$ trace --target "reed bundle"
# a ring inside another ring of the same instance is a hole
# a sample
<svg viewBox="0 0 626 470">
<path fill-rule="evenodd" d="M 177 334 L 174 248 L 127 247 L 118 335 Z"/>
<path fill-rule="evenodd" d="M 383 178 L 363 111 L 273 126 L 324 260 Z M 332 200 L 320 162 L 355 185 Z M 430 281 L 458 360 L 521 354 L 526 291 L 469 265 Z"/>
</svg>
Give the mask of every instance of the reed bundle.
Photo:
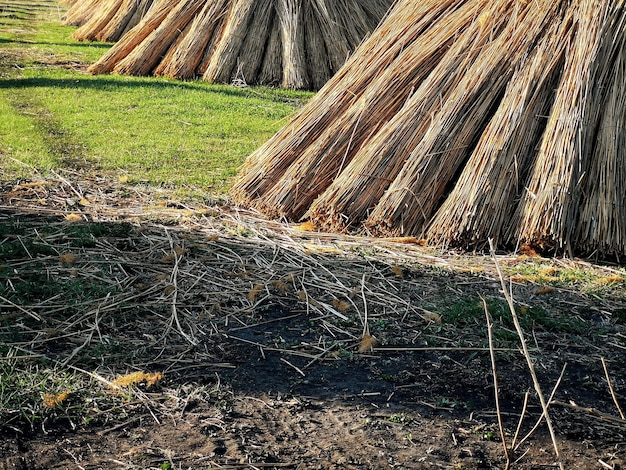
<svg viewBox="0 0 626 470">
<path fill-rule="evenodd" d="M 594 153 L 582 191 L 583 198 L 577 228 L 576 239 L 586 251 L 591 251 L 599 247 L 602 252 L 620 254 L 626 244 L 626 159 L 624 154 L 626 145 L 626 15 L 622 14 L 615 26 L 620 33 L 618 41 L 609 44 L 609 49 L 604 53 L 616 59 L 606 62 L 604 72 L 609 74 L 606 89 L 607 97 L 602 106 L 603 114 L 600 118 Z"/>
<path fill-rule="evenodd" d="M 207 69 L 204 73 L 204 79 L 213 82 L 228 82 L 232 76 L 232 72 L 236 65 L 238 57 L 237 53 L 240 49 L 243 43 L 248 25 L 254 12 L 255 0 L 236 0 L 232 5 L 224 19 L 225 25 L 220 38 L 216 45 Z"/>
<path fill-rule="evenodd" d="M 155 70 L 155 75 L 159 75 L 188 79 L 198 75 L 198 69 L 202 61 L 204 49 L 211 48 L 218 35 L 222 17 L 226 11 L 228 0 L 217 0 L 212 2 L 207 2 L 197 15 L 183 39 L 170 49 L 163 60 Z"/>
<path fill-rule="evenodd" d="M 362 39 L 374 29 L 394 0 L 338 0 L 330 3 L 325 0 L 200 0 L 199 4 L 193 3 L 193 15 L 189 14 L 190 9 L 180 9 L 180 0 L 175 0 L 167 5 L 155 6 L 146 15 L 142 28 L 136 27 L 126 33 L 117 45 L 89 70 L 93 73 L 107 73 L 113 71 L 120 73 L 166 75 L 173 78 L 187 78 L 201 76 L 210 82 L 258 84 L 279 84 L 284 87 L 299 89 L 320 88 L 343 64 Z M 101 28 L 116 8 L 112 6 L 98 18 Z M 89 38 L 105 34 L 89 27 Z M 126 16 L 119 11 L 113 18 Z M 107 0 L 113 2 L 120 2 L 129 0 Z M 110 23 L 106 31 L 113 29 Z"/>
<path fill-rule="evenodd" d="M 96 36 L 91 33 L 94 31 L 100 31 L 107 26 L 120 8 L 122 6 L 123 0 L 103 0 L 105 1 L 98 6 L 97 14 L 93 14 L 90 19 L 83 24 L 73 33 L 72 37 L 77 40 L 94 40 Z"/>
<path fill-rule="evenodd" d="M 402 105 L 411 92 L 411 88 L 420 80 L 419 67 L 406 67 L 409 62 L 407 54 L 422 54 L 422 59 L 417 59 L 419 64 L 425 64 L 442 53 L 446 41 L 430 42 L 430 36 L 414 47 L 407 41 L 397 41 L 392 32 L 399 25 L 405 26 L 408 37 L 419 36 L 432 25 L 437 25 L 436 19 L 459 2 L 452 0 L 447 1 L 433 0 L 418 3 L 409 0 L 401 0 L 388 19 L 362 44 L 360 54 L 352 56 L 346 65 L 320 91 L 313 100 L 296 115 L 294 119 L 252 155 L 247 160 L 242 170 L 242 175 L 232 188 L 233 197 L 245 204 L 253 205 L 275 216 L 282 215 L 297 218 L 302 215 L 307 206 L 321 191 L 314 188 L 309 179 L 316 174 L 325 173 L 328 185 L 342 168 L 342 160 L 350 158 L 372 131 L 360 125 L 360 119 L 365 119 L 369 125 L 383 126 L 388 115 L 393 115 Z M 399 73 L 394 77 L 382 78 L 380 87 L 373 86 L 378 74 L 389 63 L 395 63 L 404 68 L 406 77 Z M 371 86 L 374 91 L 368 95 L 373 99 L 387 97 L 379 103 L 385 109 L 362 112 L 368 100 L 366 93 Z M 286 199 L 280 202 L 271 195 L 281 196 Z M 296 202 L 301 200 L 299 208 L 295 207 Z M 387 95 L 388 88 L 394 91 Z"/>
<path fill-rule="evenodd" d="M 444 12 L 445 17 L 436 22 L 397 58 L 397 64 L 392 64 L 369 93 L 367 109 L 379 109 L 384 116 L 394 116 L 382 126 L 373 127 L 370 123 L 376 116 L 360 120 L 365 129 L 371 129 L 376 132 L 368 137 L 367 145 L 360 146 L 358 152 L 329 188 L 318 199 L 311 207 L 311 214 L 316 222 L 336 230 L 362 222 L 406 164 L 406 157 L 426 134 L 430 120 L 415 118 L 419 116 L 434 116 L 451 90 L 455 89 L 469 67 L 500 25 L 473 21 L 484 9 L 485 1 L 467 1 L 453 16 L 450 11 Z M 422 73 L 412 83 L 403 85 L 416 89 L 409 97 L 400 95 L 401 101 L 396 102 L 393 108 L 387 107 L 386 88 L 395 81 L 396 75 L 403 77 L 414 71 Z M 492 12 L 489 16 L 494 22 L 502 22 L 504 16 Z M 511 2 L 497 2 L 493 5 L 499 12 Z"/>
<path fill-rule="evenodd" d="M 95 40 L 106 42 L 114 42 L 120 39 L 123 34 L 133 28 L 147 12 L 152 4 L 154 0 L 124 0 L 111 19 L 108 24 L 104 25 L 94 36 Z"/>
<path fill-rule="evenodd" d="M 103 73 L 110 73 L 116 65 L 132 51 L 143 43 L 167 17 L 171 11 L 172 5 L 177 6 L 184 0 L 155 0 L 155 2 L 147 15 L 127 34 L 110 49 L 105 54 L 102 58 L 93 64 L 88 69 L 89 72 L 94 74 Z"/>
<path fill-rule="evenodd" d="M 594 152 L 595 135 L 603 110 L 603 95 L 607 87 L 606 72 L 613 66 L 611 58 L 602 53 L 613 42 L 621 42 L 617 32 L 623 37 L 624 30 L 614 31 L 612 19 L 624 14 L 624 2 L 580 2 L 576 18 L 578 30 L 568 52 L 562 79 L 558 88 L 554 106 L 543 137 L 538 157 L 527 186 L 527 194 L 517 210 L 522 220 L 519 236 L 521 240 L 536 240 L 559 248 L 576 246 L 574 236 L 580 208 L 583 184 L 588 177 L 587 171 Z M 605 181 L 596 181 L 591 184 L 605 184 Z M 623 158 L 625 149 L 620 149 Z M 622 197 L 615 193 L 612 197 Z"/>
<path fill-rule="evenodd" d="M 434 213 L 455 175 L 466 161 L 468 153 L 486 126 L 495 108 L 499 103 L 513 70 L 509 64 L 517 63 L 528 54 L 530 48 L 550 23 L 550 18 L 560 3 L 552 0 L 545 0 L 524 4 L 505 0 L 491 3 L 489 9 L 482 13 L 484 27 L 492 38 L 463 72 L 463 78 L 444 99 L 438 110 L 432 110 L 423 136 L 415 148 L 407 152 L 407 160 L 401 171 L 380 200 L 367 220 L 366 225 L 376 232 L 397 234 L 405 230 L 411 233 L 421 233 Z M 417 96 L 405 105 L 409 110 L 418 106 L 423 98 Z M 496 32 L 503 17 L 506 23 L 500 35 Z M 396 120 L 401 132 L 406 126 L 403 119 Z"/>
<path fill-rule="evenodd" d="M 129 54 L 116 64 L 114 71 L 119 74 L 138 75 L 147 75 L 154 67 L 177 38 L 181 37 L 179 31 L 187 25 L 194 16 L 201 6 L 203 0 L 182 0 L 171 10 L 157 28 L 152 32 Z"/>
<path fill-rule="evenodd" d="M 63 17 L 63 22 L 65 25 L 80 26 L 86 23 L 108 0 L 84 0 L 73 2 L 68 10 Z"/>
<path fill-rule="evenodd" d="M 427 238 L 441 244 L 469 245 L 483 243 L 491 237 L 496 242 L 503 239 L 506 231 L 517 231 L 519 220 L 512 217 L 508 210 L 501 210 L 502 207 L 514 207 L 521 197 L 531 168 L 537 155 L 536 151 L 554 100 L 554 91 L 558 84 L 566 47 L 572 36 L 571 11 L 569 17 L 560 23 L 556 21 L 535 50 L 516 69 L 508 85 L 501 103 L 485 129 L 454 187 L 437 212 L 428 230 Z"/>
<path fill-rule="evenodd" d="M 310 103 L 268 142 L 248 158 L 231 192 L 234 199 L 276 217 L 309 218 L 320 227 L 336 231 L 358 228 L 386 236 L 418 236 L 446 245 L 477 246 L 494 237 L 502 246 L 524 242 L 556 250 L 568 247 L 587 252 L 626 255 L 626 195 L 625 68 L 626 20 L 625 1 L 575 0 L 520 2 L 509 0 L 480 0 L 413 2 L 400 0 L 381 25 Z"/>
<path fill-rule="evenodd" d="M 288 88 L 297 88 L 301 89 L 308 88 L 309 81 L 306 66 L 304 46 L 304 32 L 302 0 L 276 0 L 276 8 L 279 20 L 282 43 L 283 59 L 283 79 L 282 86 Z"/>
</svg>

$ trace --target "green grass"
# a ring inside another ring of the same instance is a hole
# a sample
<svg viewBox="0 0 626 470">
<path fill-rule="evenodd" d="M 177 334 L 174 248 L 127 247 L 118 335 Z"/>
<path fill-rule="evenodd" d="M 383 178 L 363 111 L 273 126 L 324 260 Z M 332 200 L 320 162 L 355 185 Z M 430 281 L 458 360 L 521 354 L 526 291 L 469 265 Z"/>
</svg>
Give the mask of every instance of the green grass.
<svg viewBox="0 0 626 470">
<path fill-rule="evenodd" d="M 299 106 L 310 97 L 311 93 L 261 88 L 240 88 L 210 84 L 200 81 L 176 81 L 155 77 L 91 76 L 80 71 L 84 66 L 100 57 L 111 45 L 94 43 L 79 43 L 71 39 L 72 29 L 55 21 L 30 24 L 26 28 L 0 26 L 0 111 L 3 117 L 0 127 L 0 180 L 9 181 L 34 178 L 49 171 L 78 170 L 97 172 L 131 183 L 140 183 L 172 189 L 178 196 L 202 197 L 207 194 L 218 195 L 225 192 L 244 159 L 273 134 Z"/>
</svg>

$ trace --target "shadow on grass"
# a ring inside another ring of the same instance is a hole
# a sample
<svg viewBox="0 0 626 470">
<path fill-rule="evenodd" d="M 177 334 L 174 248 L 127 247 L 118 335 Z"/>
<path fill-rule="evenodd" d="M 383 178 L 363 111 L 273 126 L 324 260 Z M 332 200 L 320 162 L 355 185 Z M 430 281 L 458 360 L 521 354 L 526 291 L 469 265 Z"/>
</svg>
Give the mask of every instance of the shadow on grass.
<svg viewBox="0 0 626 470">
<path fill-rule="evenodd" d="M 164 89 L 162 90 L 183 88 L 189 90 L 220 94 L 235 97 L 245 98 L 250 96 L 250 92 L 245 88 L 237 88 L 226 85 L 210 84 L 205 82 L 173 81 L 151 77 L 130 77 L 110 76 L 93 76 L 88 75 L 69 78 L 13 78 L 0 80 L 0 89 L 9 89 L 16 88 L 20 89 L 35 88 L 76 89 L 81 89 L 107 91 L 114 91 L 126 89 Z"/>
</svg>

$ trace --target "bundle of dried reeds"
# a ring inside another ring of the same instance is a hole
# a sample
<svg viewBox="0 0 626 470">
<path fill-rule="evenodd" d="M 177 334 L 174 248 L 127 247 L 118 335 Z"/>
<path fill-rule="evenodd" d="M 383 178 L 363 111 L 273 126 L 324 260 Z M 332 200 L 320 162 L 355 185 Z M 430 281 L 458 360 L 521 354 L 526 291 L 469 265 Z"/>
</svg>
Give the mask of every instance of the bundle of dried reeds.
<svg viewBox="0 0 626 470">
<path fill-rule="evenodd" d="M 309 217 L 318 225 L 335 231 L 363 227 L 373 234 L 425 236 L 433 242 L 463 246 L 485 244 L 490 237 L 509 246 L 520 241 L 555 249 L 566 247 L 604 254 L 626 254 L 626 149 L 624 76 L 625 72 L 626 0 L 539 0 L 532 2 L 472 0 L 416 3 L 407 0 L 398 2 L 385 21 L 320 93 L 286 126 L 248 159 L 231 193 L 236 201 L 257 208 L 272 216 Z"/>
<path fill-rule="evenodd" d="M 154 0 L 116 0 L 107 4 L 101 4 L 90 20 L 73 33 L 73 38 L 79 40 L 113 42 L 119 40 L 121 36 L 138 24 L 138 23 L 147 13 L 152 5 Z"/>
<path fill-rule="evenodd" d="M 106 53 L 100 60 L 91 65 L 87 70 L 91 73 L 110 73 L 117 64 L 120 61 L 143 42 L 167 17 L 171 10 L 172 4 L 178 5 L 184 0 L 155 0 L 155 2 L 150 10 L 150 14 L 145 16 L 138 24 Z"/>
<path fill-rule="evenodd" d="M 304 46 L 304 32 L 302 0 L 276 0 L 276 7 L 280 25 L 280 29 L 282 41 L 283 59 L 283 87 L 290 88 L 308 88 L 308 78 L 305 59 Z"/>
<path fill-rule="evenodd" d="M 116 13 L 122 5 L 123 0 L 104 0 L 98 6 L 97 12 L 96 12 L 79 28 L 73 33 L 72 37 L 77 40 L 95 40 L 94 30 L 98 32 L 107 26 Z"/>
<path fill-rule="evenodd" d="M 235 0 L 224 19 L 225 26 L 221 33 L 221 37 L 214 49 L 207 69 L 204 74 L 204 79 L 214 82 L 228 82 L 237 63 L 237 51 L 239 51 L 243 43 L 247 31 L 248 25 L 254 13 L 255 0 Z"/>
<path fill-rule="evenodd" d="M 80 26 L 86 23 L 99 9 L 104 4 L 109 0 L 83 0 L 73 2 L 68 10 L 63 17 L 63 22 L 65 25 Z"/>
<path fill-rule="evenodd" d="M 352 158 L 361 145 L 377 127 L 381 127 L 401 107 L 412 92 L 412 88 L 421 81 L 432 65 L 445 50 L 455 32 L 451 28 L 449 36 L 439 37 L 436 32 L 412 46 L 413 41 L 398 39 L 392 34 L 399 24 L 405 26 L 406 38 L 419 37 L 433 25 L 438 25 L 437 19 L 458 4 L 455 0 L 444 1 L 432 0 L 417 3 L 410 0 L 402 0 L 390 15 L 389 20 L 379 27 L 348 62 L 322 89 L 298 115 L 246 161 L 241 176 L 232 189 L 233 196 L 240 202 L 260 208 L 273 215 L 285 215 L 296 218 L 302 215 L 310 202 L 326 187 L 316 190 L 314 176 L 322 174 L 327 177 L 318 179 L 327 186 L 343 168 L 345 161 Z M 378 82 L 377 77 L 388 64 L 396 64 L 398 73 L 384 76 Z M 364 112 L 370 100 L 378 100 L 376 105 Z M 285 200 L 280 202 L 276 199 L 282 195 Z M 410 67 L 410 62 L 420 67 Z"/>
<path fill-rule="evenodd" d="M 162 75 L 174 78 L 181 78 L 186 79 L 201 75 L 200 69 L 205 70 L 207 66 L 201 67 L 204 51 L 213 47 L 217 37 L 221 34 L 220 27 L 223 23 L 222 18 L 227 12 L 229 0 L 216 0 L 212 2 L 206 2 L 191 24 L 188 31 L 176 45 L 172 47 L 154 71 L 155 75 Z"/>
<path fill-rule="evenodd" d="M 595 88 L 595 92 L 606 93 L 606 98 L 601 106 L 603 114 L 600 119 L 594 151 L 587 177 L 583 183 L 580 213 L 576 236 L 577 243 L 587 251 L 591 252 L 599 247 L 602 253 L 621 254 L 626 243 L 626 53 L 626 13 L 622 12 L 621 16 L 616 19 L 614 26 L 619 34 L 607 34 L 608 38 L 616 37 L 620 39 L 614 42 L 606 41 L 602 55 L 611 58 L 604 63 L 603 75 L 607 74 L 606 80 L 602 78 L 602 85 Z"/>
<path fill-rule="evenodd" d="M 537 156 L 537 147 L 539 143 L 554 101 L 554 91 L 559 81 L 565 50 L 573 34 L 571 10 L 565 18 L 555 17 L 551 30 L 543 37 L 540 44 L 527 58 L 523 59 L 510 80 L 500 105 L 491 119 L 452 190 L 437 212 L 428 230 L 427 238 L 439 244 L 469 246 L 486 242 L 490 238 L 497 242 L 502 240 L 505 231 L 517 231 L 519 220 L 512 217 L 510 211 L 500 209 L 504 207 L 514 208 L 521 196 L 531 168 Z"/>
<path fill-rule="evenodd" d="M 419 119 L 420 116 L 435 116 L 450 92 L 455 89 L 478 54 L 486 45 L 497 30 L 501 29 L 502 15 L 490 14 L 491 23 L 473 21 L 484 9 L 485 1 L 468 1 L 457 10 L 444 12 L 445 16 L 437 21 L 397 58 L 379 78 L 368 95 L 367 106 L 359 113 L 370 115 L 370 110 L 380 110 L 384 116 L 392 116 L 382 127 L 370 124 L 379 114 L 369 117 L 362 116 L 360 123 L 364 125 L 363 129 L 370 129 L 376 132 L 367 137 L 367 144 L 362 147 L 331 185 L 311 207 L 311 215 L 317 223 L 336 229 L 362 222 L 403 168 L 408 154 L 415 148 L 427 132 L 431 120 Z M 385 90 L 399 77 L 416 71 L 420 73 L 418 80 L 406 85 L 415 89 L 412 95 L 404 97 L 390 109 L 387 102 L 396 100 L 396 92 L 389 101 Z M 510 2 L 497 2 L 493 5 L 498 11 L 509 6 Z"/>
<path fill-rule="evenodd" d="M 577 32 L 567 54 L 563 76 L 557 91 L 556 101 L 545 131 L 538 157 L 527 186 L 527 194 L 518 209 L 521 219 L 520 240 L 539 241 L 550 246 L 571 248 L 577 244 L 574 238 L 581 200 L 582 184 L 586 178 L 595 143 L 595 135 L 603 109 L 603 95 L 606 85 L 606 72 L 611 59 L 603 54 L 603 45 L 617 41 L 611 26 L 615 14 L 623 14 L 624 2 L 580 1 L 573 2 Z"/>
<path fill-rule="evenodd" d="M 153 7 L 146 17 L 143 28 L 135 28 L 127 33 L 116 46 L 89 70 L 93 73 L 106 73 L 112 71 L 120 73 L 165 75 L 175 78 L 187 78 L 199 76 L 211 82 L 258 84 L 278 84 L 290 88 L 319 88 L 337 71 L 364 37 L 374 29 L 394 0 L 338 0 L 330 3 L 325 0 L 201 0 L 201 4 L 193 5 L 194 15 L 189 15 L 189 9 L 178 9 L 179 0 L 175 0 L 165 7 L 171 9 L 164 15 L 163 8 Z M 111 7 L 98 18 L 101 26 L 115 7 Z M 90 37 L 104 34 L 89 27 Z M 116 17 L 124 17 L 121 6 Z M 120 2 L 129 0 L 107 0 L 113 2 Z"/>
</svg>

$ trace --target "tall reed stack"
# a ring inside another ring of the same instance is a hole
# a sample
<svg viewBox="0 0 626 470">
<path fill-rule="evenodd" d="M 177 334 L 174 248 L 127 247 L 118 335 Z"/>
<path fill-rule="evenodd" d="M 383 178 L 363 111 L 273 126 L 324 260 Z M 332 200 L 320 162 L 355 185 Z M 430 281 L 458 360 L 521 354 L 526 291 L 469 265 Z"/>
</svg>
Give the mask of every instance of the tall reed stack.
<svg viewBox="0 0 626 470">
<path fill-rule="evenodd" d="M 80 27 L 73 34 L 74 39 L 82 41 L 91 41 L 114 42 L 119 40 L 121 36 L 135 27 L 144 16 L 148 13 L 154 2 L 160 0 L 102 0 L 97 5 L 90 7 L 90 16 L 87 20 L 80 23 Z M 79 8 L 77 3 L 68 12 L 68 16 L 71 15 L 74 8 Z"/>
<path fill-rule="evenodd" d="M 269 85 L 295 89 L 319 89 L 334 75 L 364 38 L 374 30 L 391 6 L 392 0 L 154 0 L 154 4 L 134 27 L 125 33 L 113 47 L 88 70 L 93 74 L 110 73 L 137 75 L 160 75 L 182 79 L 201 78 L 210 82 Z M 122 27 L 111 24 L 112 20 L 129 17 L 130 5 L 141 0 L 101 0 L 102 4 L 95 15 L 77 31 L 74 37 L 78 39 L 115 40 Z"/>
<path fill-rule="evenodd" d="M 258 209 L 273 217 L 306 218 L 329 231 L 361 230 L 373 235 L 421 237 L 434 244 L 472 248 L 486 246 L 490 238 L 503 248 L 525 243 L 550 250 L 623 257 L 626 248 L 626 0 L 535 0 L 526 3 L 515 0 L 399 0 L 376 31 L 365 40 L 346 64 L 290 123 L 248 158 L 231 192 L 235 202 Z"/>
</svg>

